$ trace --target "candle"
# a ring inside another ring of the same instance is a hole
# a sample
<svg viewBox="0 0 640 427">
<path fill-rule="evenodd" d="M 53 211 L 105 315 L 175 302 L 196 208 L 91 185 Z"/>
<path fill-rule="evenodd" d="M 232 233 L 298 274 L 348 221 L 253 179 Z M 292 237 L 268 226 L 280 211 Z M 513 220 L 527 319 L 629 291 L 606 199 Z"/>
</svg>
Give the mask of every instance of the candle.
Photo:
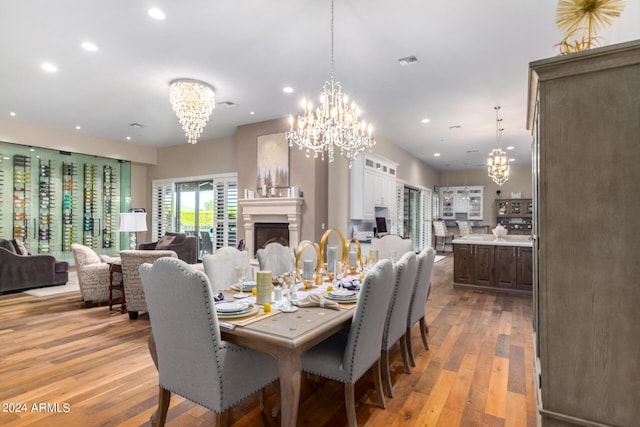
<svg viewBox="0 0 640 427">
<path fill-rule="evenodd" d="M 374 264 L 378 262 L 378 250 L 370 250 L 369 253 L 369 257 L 371 261 L 372 264 Z"/>
<path fill-rule="evenodd" d="M 337 247 L 333 246 L 331 246 L 327 248 L 327 269 L 329 273 L 334 274 L 335 274 L 336 270 L 336 261 Z"/>
<path fill-rule="evenodd" d="M 261 188 L 262 195 L 265 196 L 267 195 L 267 188 L 266 184 L 263 184 Z"/>
<path fill-rule="evenodd" d="M 271 302 L 272 284 L 272 271 L 258 271 L 256 274 L 256 303 L 261 305 Z"/>
<path fill-rule="evenodd" d="M 271 196 L 275 196 L 276 194 L 276 188 L 272 187 L 270 190 L 270 194 Z"/>
<path fill-rule="evenodd" d="M 356 251 L 351 250 L 348 254 L 349 264 L 349 266 L 353 268 L 357 267 L 357 256 Z"/>
<path fill-rule="evenodd" d="M 303 263 L 303 279 L 306 280 L 312 280 L 313 278 L 313 260 L 304 260 Z"/>
</svg>

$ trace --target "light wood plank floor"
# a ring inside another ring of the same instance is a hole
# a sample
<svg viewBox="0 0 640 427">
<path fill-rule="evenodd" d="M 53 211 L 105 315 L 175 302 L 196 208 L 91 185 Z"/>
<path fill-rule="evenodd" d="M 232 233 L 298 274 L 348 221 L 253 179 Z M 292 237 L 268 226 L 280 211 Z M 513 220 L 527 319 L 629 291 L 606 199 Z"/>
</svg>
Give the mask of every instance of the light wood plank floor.
<svg viewBox="0 0 640 427">
<path fill-rule="evenodd" d="M 157 405 L 157 374 L 147 350 L 148 317 L 133 321 L 105 307 L 85 309 L 78 294 L 40 298 L 19 294 L 0 296 L 0 426 L 146 426 Z M 378 409 L 371 375 L 367 374 L 356 386 L 358 424 L 362 426 L 535 426 L 535 407 L 532 378 L 532 297 L 516 296 L 452 289 L 453 258 L 449 256 L 435 265 L 431 294 L 427 305 L 430 351 L 423 350 L 418 327 L 413 330 L 413 345 L 417 365 L 412 374 L 405 375 L 398 349 L 392 353 L 392 377 L 396 396 L 387 400 L 387 409 Z M 298 426 L 346 426 L 342 385 L 309 375 L 303 379 Z M 280 418 L 271 416 L 271 410 L 276 403 L 274 390 L 268 390 L 266 413 L 259 412 L 257 397 L 247 400 L 231 411 L 233 426 L 279 426 Z M 178 397 L 172 397 L 167 426 L 213 425 L 215 418 L 213 413 Z M 16 406 L 27 411 L 18 413 Z"/>
</svg>

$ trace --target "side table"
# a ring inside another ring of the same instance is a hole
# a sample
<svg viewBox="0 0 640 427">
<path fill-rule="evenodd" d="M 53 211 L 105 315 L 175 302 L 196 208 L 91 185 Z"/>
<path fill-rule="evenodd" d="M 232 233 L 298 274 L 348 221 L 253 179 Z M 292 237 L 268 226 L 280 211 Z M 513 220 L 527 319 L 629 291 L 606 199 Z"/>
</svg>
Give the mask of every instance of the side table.
<svg viewBox="0 0 640 427">
<path fill-rule="evenodd" d="M 122 273 L 122 264 L 118 262 L 109 263 L 110 278 L 109 293 L 109 310 L 112 311 L 113 299 L 113 289 L 121 291 L 121 305 L 120 310 L 123 315 L 126 311 L 126 302 L 124 288 L 123 280 L 122 275 L 119 283 L 114 283 L 114 273 Z"/>
</svg>

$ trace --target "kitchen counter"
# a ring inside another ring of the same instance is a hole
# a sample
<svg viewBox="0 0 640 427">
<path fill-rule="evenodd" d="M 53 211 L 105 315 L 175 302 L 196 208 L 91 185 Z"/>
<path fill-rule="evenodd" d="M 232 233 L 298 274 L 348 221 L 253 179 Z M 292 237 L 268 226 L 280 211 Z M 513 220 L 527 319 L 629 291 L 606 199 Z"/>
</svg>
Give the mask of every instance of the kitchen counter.
<svg viewBox="0 0 640 427">
<path fill-rule="evenodd" d="M 474 234 L 458 238 L 457 238 L 452 241 L 453 244 L 466 244 L 483 245 L 506 246 L 529 247 L 533 246 L 532 242 L 529 238 L 529 236 L 523 235 L 508 235 L 503 238 L 497 239 L 495 236 L 487 234 Z"/>
</svg>

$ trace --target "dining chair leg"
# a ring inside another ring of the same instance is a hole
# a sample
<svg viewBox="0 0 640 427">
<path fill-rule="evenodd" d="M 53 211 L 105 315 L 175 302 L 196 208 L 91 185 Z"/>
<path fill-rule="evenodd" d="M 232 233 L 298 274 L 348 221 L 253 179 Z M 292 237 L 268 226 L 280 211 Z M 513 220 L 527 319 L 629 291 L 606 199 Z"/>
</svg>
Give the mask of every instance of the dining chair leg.
<svg viewBox="0 0 640 427">
<path fill-rule="evenodd" d="M 413 352 L 411 337 L 411 328 L 407 328 L 405 335 L 405 337 L 407 345 L 407 350 L 409 358 L 409 363 L 410 361 L 411 366 L 415 367 L 417 365 L 416 364 Z"/>
<path fill-rule="evenodd" d="M 154 414 L 157 415 L 156 420 L 152 420 L 154 427 L 163 427 L 165 424 L 171 396 L 171 392 L 159 385 L 159 396 L 158 411 Z"/>
<path fill-rule="evenodd" d="M 345 384 L 345 407 L 347 415 L 348 423 L 349 427 L 357 427 L 357 423 L 355 407 L 355 384 Z"/>
<path fill-rule="evenodd" d="M 264 410 L 265 404 L 265 387 L 264 387 L 260 389 L 259 394 L 259 407 L 261 412 L 265 411 Z"/>
<path fill-rule="evenodd" d="M 386 404 L 382 386 L 381 375 L 381 368 L 380 370 L 381 359 L 379 358 L 373 366 L 374 383 L 378 397 L 379 406 L 384 409 L 386 408 Z"/>
<path fill-rule="evenodd" d="M 226 427 L 229 425 L 230 415 L 230 411 L 226 410 L 221 413 L 216 413 L 216 419 L 215 426 L 218 427 Z"/>
<path fill-rule="evenodd" d="M 421 335 L 424 347 L 427 350 L 429 350 L 429 346 L 427 341 L 426 330 L 426 324 L 425 319 L 426 318 L 422 317 L 419 322 Z"/>
<path fill-rule="evenodd" d="M 406 334 L 400 338 L 399 343 L 402 357 L 403 363 L 405 369 L 405 373 L 410 374 L 411 372 L 411 368 L 408 357 L 408 353 L 406 339 Z"/>
<path fill-rule="evenodd" d="M 384 382 L 388 397 L 394 397 L 392 387 L 390 375 L 389 361 L 389 357 L 388 350 L 382 350 L 380 359 L 381 363 L 382 378 Z"/>
</svg>

